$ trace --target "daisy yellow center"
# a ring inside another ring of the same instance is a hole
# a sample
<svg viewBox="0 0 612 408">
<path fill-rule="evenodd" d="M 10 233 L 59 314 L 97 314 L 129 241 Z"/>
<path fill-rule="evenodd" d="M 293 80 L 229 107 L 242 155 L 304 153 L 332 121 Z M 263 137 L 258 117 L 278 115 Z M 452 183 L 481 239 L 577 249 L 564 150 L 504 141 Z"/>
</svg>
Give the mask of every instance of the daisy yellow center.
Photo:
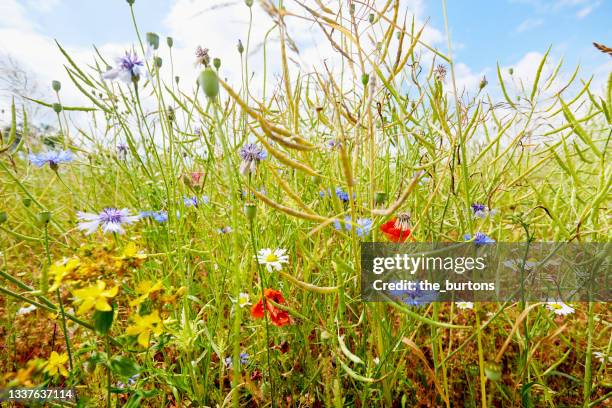
<svg viewBox="0 0 612 408">
<path fill-rule="evenodd" d="M 278 261 L 278 257 L 273 253 L 271 253 L 267 255 L 265 259 L 267 263 L 268 262 L 274 262 Z"/>
<path fill-rule="evenodd" d="M 552 304 L 552 308 L 557 310 L 562 309 L 562 306 L 559 304 Z"/>
</svg>

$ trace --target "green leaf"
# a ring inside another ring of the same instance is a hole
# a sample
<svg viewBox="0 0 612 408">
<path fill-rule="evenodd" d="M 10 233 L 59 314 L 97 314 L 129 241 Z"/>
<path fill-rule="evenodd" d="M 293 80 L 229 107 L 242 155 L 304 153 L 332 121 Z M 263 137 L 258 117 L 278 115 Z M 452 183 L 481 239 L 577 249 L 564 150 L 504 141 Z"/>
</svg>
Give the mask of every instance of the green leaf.
<svg viewBox="0 0 612 408">
<path fill-rule="evenodd" d="M 106 335 L 109 332 L 113 322 L 114 316 L 114 310 L 108 311 L 103 311 L 95 310 L 93 317 L 93 325 L 96 332 L 102 335 Z"/>
<path fill-rule="evenodd" d="M 141 372 L 141 367 L 134 361 L 124 356 L 113 356 L 110 361 L 110 367 L 113 372 L 118 375 L 125 377 L 131 377 Z"/>
</svg>

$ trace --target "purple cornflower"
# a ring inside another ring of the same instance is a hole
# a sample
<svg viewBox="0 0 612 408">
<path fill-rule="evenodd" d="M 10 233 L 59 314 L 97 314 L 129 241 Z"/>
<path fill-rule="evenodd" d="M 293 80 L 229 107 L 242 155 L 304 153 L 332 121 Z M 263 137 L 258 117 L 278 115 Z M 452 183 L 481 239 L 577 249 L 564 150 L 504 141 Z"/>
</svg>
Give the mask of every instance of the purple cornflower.
<svg viewBox="0 0 612 408">
<path fill-rule="evenodd" d="M 127 156 L 128 152 L 128 147 L 126 144 L 120 143 L 116 146 L 118 156 L 121 160 L 125 160 Z"/>
<path fill-rule="evenodd" d="M 168 216 L 167 211 L 161 210 L 157 211 L 144 211 L 139 214 L 141 219 L 142 218 L 152 218 L 160 224 L 168 221 Z"/>
<path fill-rule="evenodd" d="M 80 230 L 84 230 L 87 235 L 91 234 L 100 226 L 105 234 L 109 232 L 122 234 L 124 231 L 122 224 L 131 224 L 138 221 L 140 217 L 136 215 L 130 215 L 128 208 L 120 209 L 114 208 L 106 208 L 98 214 L 81 212 L 82 211 L 77 212 L 77 216 L 80 221 L 77 227 Z"/>
<path fill-rule="evenodd" d="M 198 207 L 198 205 L 202 203 L 207 204 L 209 203 L 209 199 L 208 196 L 204 195 L 199 200 L 198 197 L 194 196 L 190 197 L 184 197 L 183 200 L 185 206 L 188 207 Z"/>
<path fill-rule="evenodd" d="M 496 241 L 489 237 L 485 234 L 480 232 L 476 232 L 474 236 L 473 241 L 476 245 L 482 245 L 486 244 L 493 243 Z M 467 241 L 473 240 L 470 234 L 465 234 L 463 238 Z"/>
<path fill-rule="evenodd" d="M 473 213 L 473 217 L 475 218 L 479 218 L 483 219 L 487 217 L 489 215 L 493 215 L 495 214 L 495 210 L 493 210 L 489 209 L 486 205 L 482 204 L 475 203 L 471 205 L 471 209 Z"/>
<path fill-rule="evenodd" d="M 249 143 L 241 148 L 239 154 L 242 160 L 240 167 L 240 173 L 244 175 L 247 174 L 256 172 L 256 165 L 262 160 L 267 159 L 267 152 L 259 146 L 255 144 Z"/>
<path fill-rule="evenodd" d="M 103 79 L 110 80 L 114 80 L 118 79 L 128 84 L 138 81 L 145 73 L 145 65 L 143 61 L 139 59 L 138 55 L 133 51 L 126 51 L 125 55 L 116 59 L 116 67 L 102 74 Z"/>
<path fill-rule="evenodd" d="M 74 160 L 71 152 L 67 150 L 63 150 L 61 151 L 49 151 L 36 154 L 30 154 L 29 158 L 32 163 L 39 168 L 44 166 L 45 164 L 49 164 L 50 168 L 54 170 L 57 170 L 59 164 L 64 163 L 68 163 Z"/>
<path fill-rule="evenodd" d="M 249 355 L 248 353 L 240 353 L 239 358 L 240 356 L 240 363 L 241 365 L 245 365 L 248 363 Z M 224 360 L 226 367 L 231 368 L 233 367 L 232 361 L 232 357 L 226 357 Z"/>
<path fill-rule="evenodd" d="M 420 281 L 416 281 L 416 288 L 413 290 L 408 289 L 400 290 L 392 290 L 388 291 L 389 295 L 405 304 L 409 306 L 418 307 L 425 306 L 437 300 L 437 292 L 432 290 L 422 290 L 420 287 Z"/>
</svg>

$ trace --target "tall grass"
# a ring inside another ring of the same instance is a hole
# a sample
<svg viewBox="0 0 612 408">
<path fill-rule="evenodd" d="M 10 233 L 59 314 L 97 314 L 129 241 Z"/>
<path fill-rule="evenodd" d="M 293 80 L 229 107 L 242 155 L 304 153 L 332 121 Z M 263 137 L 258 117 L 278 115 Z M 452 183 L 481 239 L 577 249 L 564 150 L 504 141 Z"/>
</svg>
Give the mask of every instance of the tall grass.
<svg viewBox="0 0 612 408">
<path fill-rule="evenodd" d="M 546 241 L 608 241 L 610 220 L 609 197 L 612 174 L 608 160 L 612 113 L 612 75 L 603 98 L 575 74 L 564 81 L 559 68 L 544 76 L 545 55 L 531 84 L 498 69 L 495 96 L 488 96 L 485 82 L 470 98 L 457 89 L 453 58 L 422 41 L 423 26 L 404 21 L 398 0 L 389 0 L 378 10 L 360 2 L 329 5 L 293 2 L 285 8 L 263 0 L 280 43 L 265 41 L 264 50 L 281 47 L 280 78 L 274 83 L 267 60 L 262 85 L 249 82 L 249 51 L 252 13 L 246 5 L 243 12 L 251 17 L 240 77 L 225 78 L 223 60 L 210 81 L 219 82 L 219 95 L 208 98 L 193 77 L 166 83 L 162 79 L 173 66 L 171 50 L 162 45 L 156 52 L 164 64 L 147 61 L 148 76 L 127 85 L 100 79 L 110 57 L 97 54 L 95 67 L 78 66 L 60 45 L 72 83 L 91 103 L 82 107 L 61 106 L 61 101 L 37 101 L 57 111 L 57 134 L 42 139 L 17 122 L 14 105 L 11 131 L 2 138 L 0 207 L 8 219 L 1 224 L 0 317 L 1 385 L 76 385 L 84 405 L 148 406 L 599 406 L 610 397 L 610 307 L 604 303 L 575 303 L 573 315 L 557 316 L 540 303 L 476 304 L 473 310 L 459 310 L 452 303 L 433 303 L 420 308 L 362 302 L 359 297 L 359 242 L 385 240 L 378 227 L 400 212 L 411 213 L 413 239 L 423 242 L 462 241 L 464 235 L 482 232 L 499 242 Z M 338 53 L 338 67 L 321 63 L 312 71 L 296 71 L 288 61 L 294 45 L 286 30 L 296 12 L 323 32 Z M 77 211 L 97 212 L 106 207 L 168 211 L 165 224 L 143 219 L 122 234 L 84 234 L 76 229 Z M 74 291 L 100 280 L 119 288 L 111 314 L 75 314 Z M 293 322 L 280 328 L 272 324 L 269 313 L 260 321 L 235 302 L 243 292 L 256 304 L 265 288 L 279 289 L 287 302 L 265 299 L 265 305 L 288 312 Z M 43 144 L 74 150 L 78 159 L 55 170 L 29 165 L 25 152 L 42 150 Z M 158 309 L 164 323 L 143 348 L 126 328 Z M 266 148 L 269 158 L 258 162 L 256 173 L 241 175 L 239 149 L 253 141 Z M 279 272 L 268 272 L 255 258 L 261 248 L 287 248 L 290 262 Z M 54 263 L 77 256 L 82 265 L 51 294 Z M 71 348 L 68 378 L 43 371 L 51 351 L 63 352 Z M 68 118 L 72 111 L 85 111 L 98 132 L 72 127 Z M 146 280 L 163 283 L 161 290 L 148 293 L 141 305 L 129 305 L 138 295 L 138 285 Z M 470 211 L 472 203 L 484 203 L 497 215 L 475 220 Z M 372 233 L 361 238 L 355 225 L 360 217 L 373 220 Z M 207 195 L 210 202 L 186 208 L 182 198 Z M 138 54 L 143 55 L 148 44 L 135 23 Z M 35 313 L 16 316 L 16 310 L 31 303 L 39 307 Z M 137 373 L 141 376 L 125 389 L 116 385 Z M 348 194 L 348 202 L 341 201 L 334 192 L 338 187 Z M 17 375 L 31 359 L 37 368 Z M 127 154 L 115 150 L 118 143 L 127 144 Z M 604 354 L 604 363 L 593 357 L 594 351 Z M 241 353 L 249 353 L 248 361 L 241 363 Z M 448 69 L 446 81 L 438 65 Z M 132 242 L 142 255 L 130 252 Z"/>
</svg>

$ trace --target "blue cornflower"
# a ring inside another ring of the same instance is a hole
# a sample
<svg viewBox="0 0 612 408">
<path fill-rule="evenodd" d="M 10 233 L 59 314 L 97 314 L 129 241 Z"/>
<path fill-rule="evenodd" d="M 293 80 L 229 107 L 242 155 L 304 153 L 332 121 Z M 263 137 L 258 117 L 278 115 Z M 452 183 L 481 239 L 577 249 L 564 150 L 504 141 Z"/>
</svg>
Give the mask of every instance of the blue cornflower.
<svg viewBox="0 0 612 408">
<path fill-rule="evenodd" d="M 248 353 L 240 353 L 239 358 L 240 356 L 240 363 L 241 365 L 245 365 L 248 363 L 249 355 Z M 232 368 L 233 364 L 232 363 L 232 358 L 230 357 L 226 357 L 224 360 L 226 367 L 231 368 Z"/>
<path fill-rule="evenodd" d="M 246 175 L 244 174 L 254 173 L 256 170 L 256 165 L 262 160 L 267 159 L 267 152 L 262 148 L 256 144 L 250 143 L 245 145 L 240 149 L 239 154 L 242 161 L 239 169 L 241 174 Z"/>
<path fill-rule="evenodd" d="M 228 234 L 232 232 L 232 230 L 231 226 L 228 226 L 218 229 L 218 233 L 223 234 Z"/>
<path fill-rule="evenodd" d="M 140 217 L 136 215 L 131 215 L 127 208 L 122 209 L 112 208 L 106 208 L 97 214 L 81 212 L 77 212 L 77 218 L 81 221 L 77 226 L 79 230 L 84 230 L 86 234 L 91 234 L 100 226 L 105 234 L 109 232 L 122 234 L 124 231 L 122 224 L 131 224 L 138 221 Z"/>
<path fill-rule="evenodd" d="M 475 218 L 479 218 L 483 219 L 487 217 L 488 215 L 492 215 L 491 216 L 495 214 L 495 210 L 493 210 L 489 209 L 486 205 L 482 204 L 475 203 L 470 206 L 473 214 L 474 219 Z"/>
<path fill-rule="evenodd" d="M 57 170 L 59 164 L 64 163 L 68 163 L 73 161 L 73 156 L 71 151 L 65 150 L 60 151 L 49 151 L 36 154 L 30 154 L 29 158 L 32 163 L 39 168 L 44 166 L 45 164 L 49 164 L 50 168 L 54 170 Z"/>
<path fill-rule="evenodd" d="M 482 245 L 486 244 L 493 243 L 496 241 L 489 237 L 485 234 L 480 232 L 476 232 L 474 236 L 473 241 L 476 245 Z M 465 234 L 463 238 L 467 241 L 473 240 L 470 234 Z"/>
<path fill-rule="evenodd" d="M 194 196 L 190 197 L 185 197 L 183 198 L 184 204 L 186 207 L 197 207 L 201 203 L 208 204 L 209 200 L 208 196 L 204 195 L 199 200 L 198 197 Z"/>
<path fill-rule="evenodd" d="M 335 192 L 336 196 L 342 201 L 344 202 L 348 202 L 349 200 L 349 196 L 347 192 L 343 191 L 341 187 L 336 187 Z"/>
<path fill-rule="evenodd" d="M 125 55 L 116 59 L 116 67 L 102 74 L 103 79 L 112 80 L 118 79 L 128 84 L 138 81 L 145 73 L 145 65 L 143 61 L 139 59 L 138 55 L 132 51 L 126 51 Z"/>
<path fill-rule="evenodd" d="M 415 290 L 404 289 L 406 290 L 395 290 L 389 291 L 389 294 L 396 299 L 409 306 L 418 307 L 425 306 L 437 300 L 437 292 L 432 290 L 424 290 L 420 289 L 420 281 L 417 281 Z"/>
<path fill-rule="evenodd" d="M 368 218 L 358 218 L 356 224 L 356 232 L 359 237 L 362 238 L 369 235 L 372 225 L 372 220 Z M 351 231 L 353 226 L 352 224 L 352 220 L 350 216 L 346 216 L 344 219 L 344 226 L 347 231 Z M 341 223 L 338 219 L 333 222 L 335 230 L 341 230 L 342 228 Z"/>
<path fill-rule="evenodd" d="M 159 211 L 144 211 L 140 213 L 140 217 L 143 218 L 152 218 L 160 224 L 168 221 L 168 215 L 167 211 L 161 210 Z"/>
</svg>

